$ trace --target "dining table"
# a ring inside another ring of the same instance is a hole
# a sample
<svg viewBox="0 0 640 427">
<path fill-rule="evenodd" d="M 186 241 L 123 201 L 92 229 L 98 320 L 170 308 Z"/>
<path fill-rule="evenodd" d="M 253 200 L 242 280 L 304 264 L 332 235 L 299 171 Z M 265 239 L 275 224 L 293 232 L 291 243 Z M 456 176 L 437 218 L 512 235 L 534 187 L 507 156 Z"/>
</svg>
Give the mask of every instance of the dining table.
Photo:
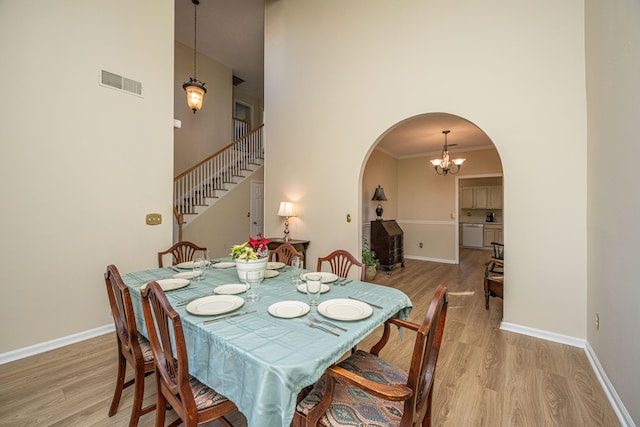
<svg viewBox="0 0 640 427">
<path fill-rule="evenodd" d="M 408 296 L 395 288 L 341 278 L 323 271 L 323 289 L 318 306 L 305 307 L 308 297 L 304 292 L 305 281 L 299 287 L 292 284 L 293 269 L 280 263 L 270 263 L 264 279 L 257 289 L 259 300 L 252 303 L 246 300 L 246 285 L 240 281 L 234 264 L 230 259 L 214 260 L 199 280 L 189 278 L 191 270 L 187 262 L 183 270 L 175 266 L 132 272 L 123 275 L 123 281 L 130 290 L 139 333 L 148 336 L 142 310 L 141 288 L 151 281 L 169 283 L 165 292 L 170 303 L 181 316 L 191 375 L 235 403 L 239 410 L 246 418 L 249 427 L 290 426 L 294 414 L 297 396 L 301 390 L 317 381 L 328 367 L 337 362 L 364 338 L 391 317 L 407 318 L 413 306 Z M 224 312 L 212 314 L 198 303 L 217 298 L 224 302 L 233 301 Z M 174 276 L 183 278 L 178 287 Z M 311 317 L 328 323 L 310 322 Z"/>
</svg>

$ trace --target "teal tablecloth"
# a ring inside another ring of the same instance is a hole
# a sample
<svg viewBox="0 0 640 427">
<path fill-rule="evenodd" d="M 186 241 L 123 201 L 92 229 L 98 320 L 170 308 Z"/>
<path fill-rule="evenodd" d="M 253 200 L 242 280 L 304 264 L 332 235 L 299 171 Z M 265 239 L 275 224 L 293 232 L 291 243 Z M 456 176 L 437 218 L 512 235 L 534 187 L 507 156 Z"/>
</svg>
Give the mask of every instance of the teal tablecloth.
<svg viewBox="0 0 640 427">
<path fill-rule="evenodd" d="M 282 271 L 279 276 L 264 280 L 258 292 L 261 297 L 259 302 L 246 302 L 240 310 L 257 310 L 253 313 L 204 325 L 202 321 L 220 316 L 198 316 L 189 314 L 185 307 L 174 306 L 179 301 L 210 294 L 215 287 L 223 284 L 240 283 L 235 268 L 221 269 L 212 268 L 208 270 L 204 281 L 191 281 L 190 285 L 179 290 L 167 292 L 168 299 L 183 318 L 183 326 L 189 359 L 189 372 L 202 382 L 232 400 L 247 418 L 249 427 L 290 426 L 295 408 L 296 397 L 302 388 L 317 381 L 324 371 L 387 319 L 393 316 L 407 318 L 412 308 L 410 299 L 402 292 L 394 288 L 354 281 L 344 286 L 330 284 L 330 291 L 321 295 L 320 301 L 351 296 L 379 305 L 384 309 L 373 308 L 373 314 L 367 319 L 349 322 L 326 319 L 347 329 L 337 337 L 307 326 L 303 318 L 284 319 L 271 316 L 267 310 L 270 305 L 280 301 L 293 300 L 306 302 L 307 296 L 291 285 L 291 271 Z M 147 333 L 142 313 L 140 286 L 149 281 L 170 277 L 176 273 L 168 268 L 129 273 L 123 276 L 124 282 L 130 287 L 139 329 L 146 337 Z M 315 307 L 310 312 L 320 318 Z"/>
</svg>

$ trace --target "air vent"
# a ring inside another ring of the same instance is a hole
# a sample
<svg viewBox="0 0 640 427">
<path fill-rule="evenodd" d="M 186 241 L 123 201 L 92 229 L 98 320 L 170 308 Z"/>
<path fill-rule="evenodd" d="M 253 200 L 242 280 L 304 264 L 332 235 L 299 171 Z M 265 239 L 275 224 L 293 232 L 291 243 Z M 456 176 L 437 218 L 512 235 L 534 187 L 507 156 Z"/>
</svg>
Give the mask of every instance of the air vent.
<svg viewBox="0 0 640 427">
<path fill-rule="evenodd" d="M 101 69 L 101 85 L 109 87 L 133 94 L 138 96 L 142 96 L 142 83 L 107 71 Z"/>
<path fill-rule="evenodd" d="M 245 80 L 238 77 L 234 75 L 233 76 L 233 85 L 236 86 L 237 86 L 243 83 Z"/>
</svg>

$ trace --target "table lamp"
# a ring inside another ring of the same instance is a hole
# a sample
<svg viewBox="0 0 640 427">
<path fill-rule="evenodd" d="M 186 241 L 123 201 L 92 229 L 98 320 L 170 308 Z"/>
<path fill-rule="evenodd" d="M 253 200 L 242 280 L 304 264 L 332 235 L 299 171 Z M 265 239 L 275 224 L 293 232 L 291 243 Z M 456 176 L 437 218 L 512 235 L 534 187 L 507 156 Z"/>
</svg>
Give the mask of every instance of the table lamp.
<svg viewBox="0 0 640 427">
<path fill-rule="evenodd" d="M 293 202 L 280 202 L 280 204 L 277 216 L 285 216 L 284 242 L 290 242 L 289 231 L 288 227 L 289 225 L 289 217 L 295 217 L 295 206 Z"/>
<path fill-rule="evenodd" d="M 382 206 L 380 202 L 383 201 L 387 201 L 383 188 L 379 185 L 378 185 L 371 200 L 374 201 L 378 201 L 378 204 L 376 208 L 376 213 L 377 217 L 376 220 L 382 220 L 382 216 L 383 210 Z"/>
</svg>

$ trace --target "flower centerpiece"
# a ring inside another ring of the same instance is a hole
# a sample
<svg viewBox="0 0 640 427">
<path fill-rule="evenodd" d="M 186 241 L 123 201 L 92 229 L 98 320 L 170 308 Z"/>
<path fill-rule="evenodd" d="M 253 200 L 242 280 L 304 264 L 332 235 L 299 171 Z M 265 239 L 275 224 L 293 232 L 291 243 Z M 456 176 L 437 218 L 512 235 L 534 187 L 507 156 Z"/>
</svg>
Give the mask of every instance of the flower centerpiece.
<svg viewBox="0 0 640 427">
<path fill-rule="evenodd" d="M 257 233 L 258 239 L 254 239 L 250 237 L 248 241 L 241 244 L 233 246 L 230 255 L 235 262 L 238 275 L 241 281 L 246 281 L 246 271 L 260 271 L 264 272 L 266 269 L 268 258 L 268 246 L 269 240 L 263 237 L 261 233 Z"/>
</svg>

